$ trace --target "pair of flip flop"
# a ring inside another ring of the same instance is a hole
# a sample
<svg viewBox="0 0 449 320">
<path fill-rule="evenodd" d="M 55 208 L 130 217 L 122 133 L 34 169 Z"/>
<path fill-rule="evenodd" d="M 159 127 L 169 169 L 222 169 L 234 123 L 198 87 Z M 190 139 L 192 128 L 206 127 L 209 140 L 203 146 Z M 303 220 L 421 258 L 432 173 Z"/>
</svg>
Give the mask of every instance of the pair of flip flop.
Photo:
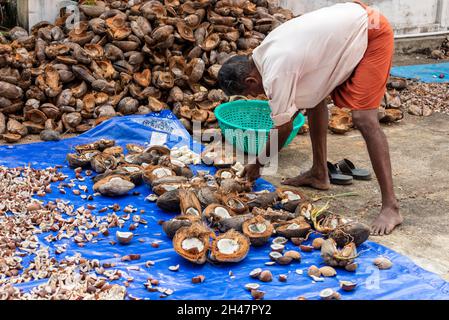
<svg viewBox="0 0 449 320">
<path fill-rule="evenodd" d="M 332 184 L 339 185 L 348 185 L 352 184 L 354 179 L 358 180 L 362 180 L 366 181 L 371 180 L 372 177 L 370 172 L 365 169 L 357 168 L 349 159 L 344 159 L 337 163 L 338 164 L 333 164 L 329 162 L 327 163 L 330 181 Z"/>
</svg>

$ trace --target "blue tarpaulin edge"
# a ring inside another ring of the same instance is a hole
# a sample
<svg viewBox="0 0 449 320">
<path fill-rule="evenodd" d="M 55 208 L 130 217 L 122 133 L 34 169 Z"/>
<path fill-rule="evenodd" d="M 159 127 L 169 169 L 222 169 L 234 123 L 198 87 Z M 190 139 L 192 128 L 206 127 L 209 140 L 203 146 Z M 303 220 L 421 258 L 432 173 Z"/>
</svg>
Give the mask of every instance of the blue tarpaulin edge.
<svg viewBox="0 0 449 320">
<path fill-rule="evenodd" d="M 421 65 L 399 66 L 393 67 L 391 71 L 391 75 L 397 77 L 408 79 L 412 79 L 426 83 L 449 83 L 449 63 L 441 63 L 439 64 L 425 64 Z"/>
<path fill-rule="evenodd" d="M 117 264 L 116 268 L 135 279 L 126 290 L 132 296 L 144 299 L 161 299 L 160 293 L 147 291 L 143 285 L 149 277 L 160 280 L 160 286 L 174 290 L 173 294 L 164 299 L 212 299 L 216 300 L 229 299 L 251 299 L 250 293 L 243 288 L 246 283 L 258 281 L 249 277 L 249 271 L 258 267 L 269 269 L 273 274 L 273 282 L 261 283 L 261 290 L 266 292 L 265 299 L 296 299 L 299 295 L 311 299 L 319 299 L 319 293 L 322 289 L 331 288 L 339 290 L 339 280 L 349 280 L 357 282 L 358 288 L 352 293 L 342 292 L 342 299 L 396 299 L 400 300 L 423 299 L 438 300 L 449 299 L 449 284 L 438 276 L 419 267 L 408 258 L 388 248 L 373 242 L 367 242 L 358 248 L 360 256 L 356 261 L 359 266 L 355 274 L 340 269 L 337 276 L 315 283 L 307 275 L 307 268 L 312 265 L 322 266 L 319 250 L 309 253 L 301 253 L 303 261 L 286 266 L 263 266 L 268 261 L 269 245 L 259 248 L 252 248 L 246 259 L 240 263 L 215 265 L 209 264 L 198 266 L 184 260 L 174 252 L 171 240 L 165 236 L 158 221 L 169 219 L 176 215 L 163 212 L 154 204 L 144 200 L 151 191 L 147 186 L 141 185 L 135 189 L 141 195 L 130 195 L 117 198 L 96 197 L 95 202 L 98 209 L 116 203 L 123 207 L 130 204 L 146 212 L 141 216 L 148 221 L 147 225 L 141 226 L 135 231 L 136 235 L 130 245 L 110 245 L 109 241 L 114 240 L 115 230 L 108 236 L 95 243 L 89 243 L 80 248 L 70 239 L 64 239 L 56 243 L 47 243 L 45 239 L 46 233 L 39 235 L 42 246 L 47 246 L 54 255 L 55 245 L 67 244 L 67 251 L 61 256 L 55 256 L 58 260 L 79 253 L 90 259 L 98 259 L 102 262 L 113 262 Z M 169 110 L 155 114 L 114 118 L 79 136 L 60 141 L 7 146 L 0 146 L 0 165 L 11 167 L 30 165 L 35 168 L 44 168 L 57 165 L 65 165 L 60 170 L 70 178 L 74 178 L 74 171 L 67 166 L 65 158 L 75 145 L 94 141 L 101 138 L 115 139 L 118 145 L 124 146 L 128 143 L 160 142 L 166 139 L 166 144 L 170 147 L 177 145 L 188 145 L 199 153 L 202 147 L 200 143 L 194 141 L 182 125 Z M 47 195 L 43 200 L 48 201 L 63 197 L 77 207 L 85 206 L 88 202 L 69 192 L 64 196 L 56 192 Z M 394 264 L 391 269 L 379 271 L 371 262 L 380 255 L 389 258 Z M 273 186 L 260 178 L 255 185 L 256 190 L 274 190 Z M 122 262 L 119 257 L 132 253 L 141 255 L 141 259 L 136 261 Z M 40 280 L 18 285 L 25 291 L 46 281 Z M 207 278 L 202 284 L 191 284 L 191 278 L 201 274 Z M 279 274 L 286 274 L 288 278 L 286 284 L 277 280 Z M 92 193 L 92 181 L 77 182 L 77 184 L 85 184 Z M 181 265 L 178 272 L 169 271 L 168 266 Z M 147 260 L 155 261 L 155 265 L 151 267 L 144 266 Z M 214 171 L 214 168 L 203 166 L 193 168 Z M 155 248 L 149 245 L 155 241 L 159 243 L 159 247 Z M 289 243 L 286 249 L 298 249 Z M 24 266 L 33 257 L 28 257 L 23 262 Z M 138 270 L 129 270 L 129 266 L 138 267 Z M 123 283 L 124 279 L 113 281 L 119 284 Z M 130 222 L 123 227 L 127 230 Z M 93 212 L 98 215 L 107 213 Z"/>
</svg>

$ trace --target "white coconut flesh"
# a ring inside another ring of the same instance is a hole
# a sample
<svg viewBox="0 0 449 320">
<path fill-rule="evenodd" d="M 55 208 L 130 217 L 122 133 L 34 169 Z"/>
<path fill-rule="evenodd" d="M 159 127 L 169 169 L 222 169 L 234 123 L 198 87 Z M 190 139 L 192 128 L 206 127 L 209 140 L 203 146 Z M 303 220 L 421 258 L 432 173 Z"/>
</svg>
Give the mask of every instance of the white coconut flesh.
<svg viewBox="0 0 449 320">
<path fill-rule="evenodd" d="M 221 178 L 225 179 L 232 178 L 232 173 L 228 172 L 229 171 L 225 171 L 221 173 Z"/>
<path fill-rule="evenodd" d="M 300 225 L 296 224 L 297 223 L 293 223 L 291 224 L 285 229 L 290 230 L 296 230 L 300 229 Z"/>
<path fill-rule="evenodd" d="M 301 197 L 297 194 L 291 191 L 285 191 L 284 194 L 285 195 L 287 196 L 288 201 L 296 201 L 301 200 Z"/>
<path fill-rule="evenodd" d="M 250 224 L 248 227 L 249 231 L 252 233 L 258 234 L 258 233 L 262 234 L 263 233 L 267 230 L 267 226 L 263 223 L 258 223 L 254 224 Z"/>
<path fill-rule="evenodd" d="M 136 167 L 124 167 L 125 170 L 132 173 L 140 171 L 140 168 Z"/>
<path fill-rule="evenodd" d="M 196 249 L 199 251 L 197 252 L 202 252 L 204 249 L 204 245 L 202 241 L 200 239 L 196 238 L 187 238 L 183 240 L 181 245 L 183 250 L 190 251 L 188 250 Z"/>
<path fill-rule="evenodd" d="M 179 185 L 173 184 L 169 184 L 165 185 L 162 185 L 162 188 L 167 191 L 171 191 L 179 189 Z"/>
<path fill-rule="evenodd" d="M 220 252 L 220 253 L 228 255 L 233 254 L 238 251 L 240 247 L 237 241 L 233 239 L 228 239 L 230 238 L 226 239 L 220 239 L 217 243 L 217 247 Z"/>
<path fill-rule="evenodd" d="M 162 178 L 164 177 L 171 176 L 172 174 L 171 170 L 170 170 L 166 168 L 157 168 L 153 170 L 152 173 L 153 174 L 158 178 Z"/>
<path fill-rule="evenodd" d="M 216 207 L 213 212 L 214 212 L 214 215 L 222 219 L 231 218 L 231 216 L 226 208 L 220 207 Z"/>
<path fill-rule="evenodd" d="M 186 214 L 195 215 L 199 216 L 199 213 L 197 209 L 191 207 L 186 210 Z"/>
</svg>

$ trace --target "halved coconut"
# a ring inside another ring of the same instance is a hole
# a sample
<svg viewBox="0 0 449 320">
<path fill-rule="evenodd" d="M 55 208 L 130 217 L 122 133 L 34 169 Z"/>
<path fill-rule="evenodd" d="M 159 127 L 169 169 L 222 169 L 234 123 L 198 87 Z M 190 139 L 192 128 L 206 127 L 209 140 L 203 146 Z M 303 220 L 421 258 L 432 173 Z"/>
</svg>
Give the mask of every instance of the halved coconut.
<svg viewBox="0 0 449 320">
<path fill-rule="evenodd" d="M 299 217 L 288 221 L 279 223 L 275 230 L 276 230 L 276 233 L 287 238 L 297 238 L 306 237 L 306 236 L 309 232 L 311 228 L 310 223 L 309 225 L 306 221 L 304 217 Z"/>
<path fill-rule="evenodd" d="M 182 189 L 180 191 L 179 189 L 180 205 L 181 213 L 185 215 L 188 215 L 201 216 L 202 208 L 201 210 L 201 205 L 196 195 L 193 191 Z"/>
<path fill-rule="evenodd" d="M 211 231 L 206 228 L 206 227 L 199 223 L 195 223 L 188 227 L 183 227 L 178 230 L 175 235 L 173 239 L 173 245 L 175 250 L 179 255 L 188 260 L 194 263 L 199 264 L 204 264 L 207 259 L 207 252 L 209 251 Z"/>
<path fill-rule="evenodd" d="M 223 201 L 223 203 L 237 214 L 243 214 L 248 212 L 248 207 L 244 201 L 237 196 L 235 195 L 230 195 L 228 196 L 224 196 Z"/>
<path fill-rule="evenodd" d="M 135 185 L 131 182 L 129 178 L 124 176 L 118 175 L 112 175 L 107 177 L 95 183 L 93 187 L 94 191 L 98 192 L 105 196 L 111 196 L 111 197 L 124 195 L 128 193 L 130 190 L 134 189 Z"/>
<path fill-rule="evenodd" d="M 211 249 L 211 259 L 218 262 L 239 262 L 243 260 L 247 255 L 249 251 L 250 246 L 250 242 L 248 238 L 242 234 L 234 230 L 229 230 L 229 231 L 219 236 L 213 241 Z"/>
<path fill-rule="evenodd" d="M 265 244 L 269 240 L 273 233 L 273 227 L 270 222 L 265 219 L 261 216 L 257 216 L 253 218 L 245 221 L 242 226 L 243 233 L 250 239 L 252 245 L 257 246 L 261 246 Z"/>
<path fill-rule="evenodd" d="M 166 177 L 174 176 L 176 175 L 174 171 L 169 168 L 163 166 L 157 165 L 151 165 L 147 167 L 146 167 L 143 175 L 143 179 L 146 184 L 151 185 L 154 180 Z"/>
<path fill-rule="evenodd" d="M 301 191 L 293 189 L 284 188 L 280 188 L 276 190 L 281 200 L 281 208 L 284 210 L 291 212 L 295 212 L 296 208 L 307 199 L 306 197 Z"/>
<path fill-rule="evenodd" d="M 233 169 L 229 168 L 224 168 L 226 169 L 221 169 L 216 172 L 215 174 L 215 178 L 219 181 L 226 179 L 234 179 L 236 176 L 235 172 Z"/>
<path fill-rule="evenodd" d="M 211 225 L 216 225 L 221 221 L 225 219 L 228 219 L 236 215 L 235 214 L 230 208 L 229 208 L 223 205 L 215 203 L 216 204 L 211 204 L 203 211 L 203 215 L 204 219 L 208 221 Z"/>
<path fill-rule="evenodd" d="M 167 221 L 164 221 L 162 225 L 163 230 L 169 238 L 173 238 L 178 230 L 183 227 L 190 227 L 193 223 L 198 222 L 200 222 L 200 217 L 187 215 L 181 215 Z"/>
</svg>

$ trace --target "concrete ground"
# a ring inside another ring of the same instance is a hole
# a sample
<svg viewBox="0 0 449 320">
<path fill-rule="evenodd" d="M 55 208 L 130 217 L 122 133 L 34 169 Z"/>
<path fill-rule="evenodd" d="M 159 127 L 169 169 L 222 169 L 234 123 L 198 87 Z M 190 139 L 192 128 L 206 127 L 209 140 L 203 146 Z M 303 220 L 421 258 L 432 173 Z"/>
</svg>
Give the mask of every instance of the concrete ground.
<svg viewBox="0 0 449 320">
<path fill-rule="evenodd" d="M 427 270 L 437 273 L 449 281 L 449 252 L 446 241 L 449 243 L 449 190 L 448 186 L 449 176 L 449 115 L 435 114 L 427 118 L 416 117 L 407 115 L 403 122 L 384 126 L 390 145 L 395 186 L 395 190 L 400 201 L 401 211 L 405 219 L 404 223 L 392 235 L 381 237 L 371 237 L 371 239 L 411 258 L 416 263 Z M 377 179 L 370 182 L 356 182 L 351 186 L 340 187 L 334 186 L 327 192 L 319 192 L 309 189 L 302 189 L 312 196 L 337 194 L 349 192 L 358 192 L 358 196 L 335 199 L 331 201 L 331 210 L 369 224 L 380 211 L 380 194 Z M 264 177 L 275 185 L 280 185 L 281 178 L 294 176 L 310 167 L 312 162 L 310 141 L 307 134 L 296 138 L 289 147 L 281 152 L 279 162 L 280 167 L 277 175 Z M 330 161 L 336 162 L 344 158 L 349 158 L 359 166 L 372 169 L 364 142 L 358 131 L 353 131 L 342 136 L 329 134 L 328 141 L 328 156 Z"/>
</svg>

